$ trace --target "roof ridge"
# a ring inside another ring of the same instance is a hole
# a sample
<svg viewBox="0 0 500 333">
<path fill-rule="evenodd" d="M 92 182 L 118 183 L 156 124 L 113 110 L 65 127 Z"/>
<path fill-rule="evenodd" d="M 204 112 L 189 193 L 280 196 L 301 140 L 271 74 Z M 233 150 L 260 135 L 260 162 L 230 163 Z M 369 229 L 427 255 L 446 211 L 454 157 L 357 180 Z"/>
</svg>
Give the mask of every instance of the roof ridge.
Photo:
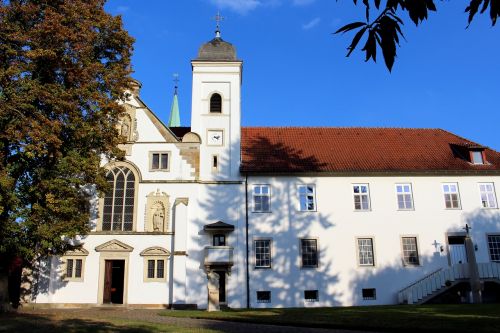
<svg viewBox="0 0 500 333">
<path fill-rule="evenodd" d="M 433 130 L 435 131 L 443 129 L 439 128 L 427 128 L 423 127 L 419 128 L 415 127 L 381 127 L 359 126 L 242 126 L 242 128 L 256 129 L 260 128 L 261 129 L 387 129 L 410 130 Z"/>
</svg>

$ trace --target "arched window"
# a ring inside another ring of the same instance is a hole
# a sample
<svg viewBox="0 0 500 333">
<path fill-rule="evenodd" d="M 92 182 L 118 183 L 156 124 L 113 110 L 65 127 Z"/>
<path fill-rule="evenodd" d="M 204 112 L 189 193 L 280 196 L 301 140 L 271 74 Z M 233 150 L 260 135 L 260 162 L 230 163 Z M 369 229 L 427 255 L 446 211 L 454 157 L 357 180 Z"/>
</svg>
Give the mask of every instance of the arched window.
<svg viewBox="0 0 500 333">
<path fill-rule="evenodd" d="M 211 96 L 210 101 L 210 113 L 221 113 L 222 107 L 222 99 L 220 94 L 216 93 L 215 93 Z"/>
<path fill-rule="evenodd" d="M 119 166 L 108 171 L 106 176 L 110 187 L 109 191 L 105 194 L 104 201 L 102 221 L 102 231 L 133 231 L 135 192 L 135 175 L 131 170 L 124 166 Z"/>
</svg>

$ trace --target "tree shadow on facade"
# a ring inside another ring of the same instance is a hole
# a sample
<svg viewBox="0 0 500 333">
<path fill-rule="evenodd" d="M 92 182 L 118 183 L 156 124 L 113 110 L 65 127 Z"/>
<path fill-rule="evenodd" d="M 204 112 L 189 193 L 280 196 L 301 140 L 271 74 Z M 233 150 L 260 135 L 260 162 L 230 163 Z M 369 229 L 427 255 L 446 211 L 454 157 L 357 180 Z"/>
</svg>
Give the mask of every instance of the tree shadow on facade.
<svg viewBox="0 0 500 333">
<path fill-rule="evenodd" d="M 351 269 L 354 277 L 350 280 L 348 292 L 353 294 L 353 304 L 371 305 L 383 303 L 398 303 L 398 292 L 441 268 L 448 268 L 452 263 L 449 246 L 446 240 L 447 236 L 460 234 L 465 236 L 464 228 L 466 224 L 471 227 L 470 236 L 475 246 L 475 254 L 477 263 L 491 263 L 487 238 L 488 234 L 500 234 L 500 213 L 496 210 L 477 209 L 469 213 L 464 213 L 461 220 L 443 232 L 442 230 L 436 230 L 436 239 L 441 239 L 438 245 L 434 244 L 420 244 L 419 255 L 419 265 L 413 266 L 405 266 L 401 257 L 401 247 L 394 247 L 394 255 L 391 262 L 373 267 L 359 267 Z M 446 289 L 441 289 L 443 293 L 435 298 L 434 302 L 443 303 L 461 303 L 470 301 L 468 294 L 470 289 L 468 278 Z M 483 302 L 500 302 L 499 286 L 500 280 L 485 283 L 483 291 Z M 374 299 L 363 299 L 362 289 L 372 289 L 381 290 L 380 294 L 389 296 L 379 300 L 379 292 Z M 430 247 L 434 251 L 427 251 Z"/>
<path fill-rule="evenodd" d="M 298 212 L 298 199 L 294 193 L 298 184 L 309 184 L 309 180 L 297 178 L 292 174 L 276 173 L 278 171 L 293 170 L 293 172 L 315 171 L 320 169 L 321 165 L 314 157 L 303 157 L 301 152 L 280 143 L 273 143 L 265 138 L 260 137 L 245 146 L 243 153 L 255 158 L 246 162 L 265 167 L 271 158 L 274 165 L 278 165 L 280 170 L 273 171 L 280 176 L 262 176 L 249 174 L 246 164 L 241 167 L 241 181 L 236 184 L 220 184 L 208 185 L 206 195 L 200 198 L 199 209 L 205 213 L 205 217 L 194 220 L 195 230 L 191 231 L 191 244 L 200 244 L 199 248 L 189 254 L 191 260 L 199 261 L 198 270 L 204 270 L 203 263 L 204 256 L 203 247 L 212 245 L 211 235 L 205 232 L 203 227 L 218 220 L 235 225 L 235 231 L 227 236 L 227 245 L 234 247 L 234 262 L 240 264 L 234 266 L 228 279 L 228 306 L 246 307 L 246 263 L 245 246 L 246 242 L 245 227 L 246 215 L 248 211 L 248 264 L 250 307 L 263 307 L 330 306 L 341 304 L 336 301 L 339 295 L 335 288 L 338 278 L 333 272 L 334 263 L 326 256 L 327 239 L 320 239 L 322 230 L 336 228 L 332 217 L 319 213 L 320 209 L 308 212 Z M 252 191 L 254 184 L 268 184 L 271 188 L 271 211 L 262 213 L 254 211 Z M 318 267 L 302 267 L 300 239 L 312 239 L 318 242 Z M 271 243 L 271 268 L 255 268 L 255 240 L 269 239 Z M 256 295 L 256 291 L 271 291 L 271 299 L 269 303 L 258 303 Z M 318 290 L 318 301 L 304 299 L 304 290 Z M 196 283 L 204 287 L 199 291 L 206 294 L 206 278 L 202 278 L 199 273 Z M 229 166 L 227 160 L 222 158 L 220 168 L 223 173 Z M 269 156 L 262 155 L 262 150 L 270 152 Z M 242 302 L 231 301 L 238 297 Z M 245 202 L 246 194 L 246 190 L 249 201 Z M 248 176 L 247 189 L 245 182 Z M 232 149 L 240 149 L 236 146 Z"/>
</svg>

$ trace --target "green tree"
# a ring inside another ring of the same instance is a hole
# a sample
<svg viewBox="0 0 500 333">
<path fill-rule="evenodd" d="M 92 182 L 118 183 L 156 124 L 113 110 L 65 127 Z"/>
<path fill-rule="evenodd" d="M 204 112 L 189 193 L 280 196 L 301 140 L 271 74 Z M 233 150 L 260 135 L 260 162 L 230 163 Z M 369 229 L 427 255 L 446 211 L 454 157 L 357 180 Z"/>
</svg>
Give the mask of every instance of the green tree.
<svg viewBox="0 0 500 333">
<path fill-rule="evenodd" d="M 117 102 L 130 83 L 130 62 L 133 40 L 123 28 L 121 17 L 114 17 L 104 11 L 105 0 L 0 0 L 0 259 L 19 257 L 28 263 L 41 256 L 63 253 L 72 247 L 67 240 L 89 231 L 89 201 L 94 188 L 101 192 L 106 186 L 104 170 L 100 167 L 101 156 L 118 157 L 120 153 L 116 148 L 121 139 L 116 128 L 117 121 L 123 111 Z"/>
<path fill-rule="evenodd" d="M 399 39 L 404 37 L 401 27 L 404 21 L 399 17 L 406 12 L 413 23 L 417 25 L 427 19 L 429 11 L 437 11 L 434 0 L 386 0 L 385 6 L 381 6 L 381 0 L 361 0 L 364 7 L 366 22 L 356 22 L 350 23 L 338 29 L 335 33 L 345 33 L 353 30 L 358 29 L 349 46 L 347 56 L 351 55 L 363 36 L 367 35 L 365 44 L 362 49 L 365 53 L 365 62 L 371 59 L 376 63 L 377 48 L 381 49 L 387 68 L 391 71 L 396 55 L 396 46 L 399 46 Z M 469 5 L 464 9 L 468 14 L 468 24 L 470 25 L 474 17 L 478 12 L 482 13 L 489 12 L 490 17 L 493 27 L 500 14 L 500 0 L 470 0 Z M 373 9 L 372 4 L 376 11 L 380 12 L 376 18 L 372 21 L 370 19 Z M 353 0 L 355 5 L 359 4 L 357 0 Z"/>
</svg>

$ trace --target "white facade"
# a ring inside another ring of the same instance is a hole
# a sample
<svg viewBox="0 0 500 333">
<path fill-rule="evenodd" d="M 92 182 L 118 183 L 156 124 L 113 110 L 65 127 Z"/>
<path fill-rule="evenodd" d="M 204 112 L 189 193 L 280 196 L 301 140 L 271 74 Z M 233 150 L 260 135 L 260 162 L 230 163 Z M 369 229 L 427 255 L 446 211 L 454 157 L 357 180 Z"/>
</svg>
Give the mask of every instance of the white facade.
<svg viewBox="0 0 500 333">
<path fill-rule="evenodd" d="M 118 214 L 114 205 L 112 225 L 122 225 L 115 230 L 104 225 L 105 199 L 96 199 L 93 203 L 92 233 L 77 240 L 82 245 L 83 251 L 52 258 L 43 266 L 37 284 L 36 303 L 70 306 L 115 303 L 142 306 L 187 306 L 208 307 L 207 272 L 214 270 L 225 275 L 225 302 L 230 307 L 283 307 L 394 304 L 398 302 L 398 291 L 437 270 L 454 265 L 460 248 L 449 243 L 452 236 L 465 236 L 464 225 L 472 226 L 471 237 L 477 246 L 476 262 L 487 263 L 497 259 L 491 255 L 492 244 L 488 244 L 488 235 L 500 235 L 500 217 L 495 190 L 500 188 L 500 172 L 468 173 L 420 173 L 372 175 L 366 174 L 263 175 L 240 173 L 241 129 L 241 84 L 242 62 L 235 60 L 200 60 L 192 61 L 193 74 L 191 130 L 180 138 L 162 124 L 139 98 L 139 86 L 125 103 L 128 117 L 121 130 L 130 139 L 123 147 L 127 154 L 124 162 L 102 162 L 107 169 L 125 168 L 134 175 L 133 195 L 129 205 L 134 207 L 130 230 L 122 223 L 127 217 Z M 314 267 L 303 267 L 301 239 L 312 240 L 317 247 Z M 418 253 L 417 263 L 404 265 L 403 237 L 415 239 Z M 459 202 L 457 208 L 447 208 L 442 184 L 458 185 Z M 482 208 L 480 183 L 493 185 L 494 207 Z M 365 185 L 369 194 L 361 199 L 360 210 L 355 209 L 354 185 Z M 299 185 L 309 185 L 309 206 L 301 212 Z M 401 210 L 396 190 L 398 184 L 409 185 L 410 190 Z M 256 246 L 270 246 L 269 260 L 257 262 Z M 221 112 L 210 112 L 212 94 L 221 95 Z M 270 193 L 256 203 L 254 187 L 266 185 Z M 360 265 L 360 243 L 372 245 L 372 250 Z M 213 235 L 225 235 L 225 244 L 216 245 Z M 227 225 L 221 232 L 212 224 L 220 220 Z M 68 260 L 73 260 L 72 276 L 68 278 Z M 374 296 L 362 298 L 363 288 Z M 115 191 L 113 200 L 123 200 Z M 77 259 L 81 273 L 76 277 Z M 163 270 L 159 268 L 158 260 L 163 261 Z M 262 199 L 270 205 L 262 208 Z M 147 270 L 153 261 L 153 273 Z M 303 295 L 309 290 L 308 301 Z"/>
</svg>

